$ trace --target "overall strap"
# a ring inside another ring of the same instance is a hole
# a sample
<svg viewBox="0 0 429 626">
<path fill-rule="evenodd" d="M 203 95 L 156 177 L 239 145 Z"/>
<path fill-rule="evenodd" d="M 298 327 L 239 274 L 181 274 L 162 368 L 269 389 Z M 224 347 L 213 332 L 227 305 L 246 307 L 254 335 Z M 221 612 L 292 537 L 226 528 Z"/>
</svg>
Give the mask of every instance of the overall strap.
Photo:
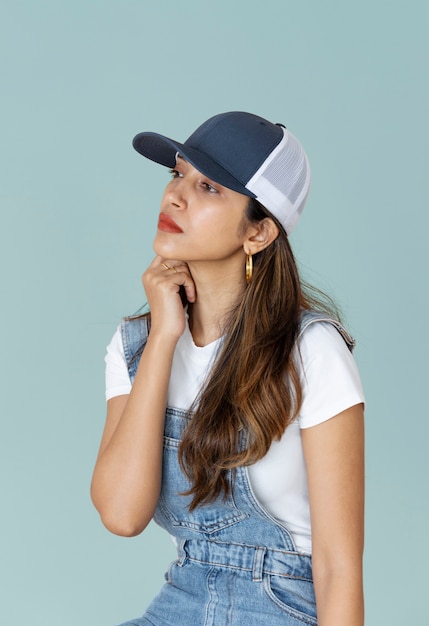
<svg viewBox="0 0 429 626">
<path fill-rule="evenodd" d="M 140 358 L 145 346 L 149 332 L 150 326 L 150 320 L 148 315 L 136 317 L 128 317 L 121 320 L 121 332 L 125 358 L 131 382 L 133 383 L 136 373 Z"/>
<path fill-rule="evenodd" d="M 306 329 L 313 323 L 322 322 L 329 323 L 335 327 L 344 340 L 349 350 L 352 352 L 356 344 L 355 340 L 342 325 L 339 321 L 334 319 L 328 314 L 323 312 L 312 310 L 306 310 L 301 313 L 300 326 L 298 333 L 298 339 Z"/>
</svg>

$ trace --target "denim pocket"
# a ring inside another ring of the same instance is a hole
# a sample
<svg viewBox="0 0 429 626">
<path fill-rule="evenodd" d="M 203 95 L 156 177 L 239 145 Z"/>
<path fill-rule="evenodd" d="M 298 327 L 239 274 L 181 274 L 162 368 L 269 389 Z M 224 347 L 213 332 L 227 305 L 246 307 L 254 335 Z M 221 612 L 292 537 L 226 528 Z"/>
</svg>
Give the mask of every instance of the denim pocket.
<svg viewBox="0 0 429 626">
<path fill-rule="evenodd" d="M 211 535 L 227 527 L 237 523 L 247 518 L 248 514 L 241 511 L 237 508 L 231 494 L 225 498 L 219 498 L 216 502 L 216 507 L 212 503 L 206 506 L 202 504 L 190 514 L 189 507 L 192 500 L 192 496 L 182 495 L 190 488 L 190 484 L 180 467 L 178 460 L 178 451 L 180 440 L 164 436 L 163 471 L 162 488 L 155 520 L 162 525 L 161 517 L 165 516 L 169 524 L 176 528 L 180 527 L 190 529 L 200 533 Z"/>
<path fill-rule="evenodd" d="M 302 624 L 317 625 L 317 617 L 313 583 L 307 580 L 303 580 L 296 578 L 273 575 L 267 575 L 264 579 L 264 586 L 265 592 L 269 599 L 280 609 L 296 621 L 297 625 Z"/>
</svg>

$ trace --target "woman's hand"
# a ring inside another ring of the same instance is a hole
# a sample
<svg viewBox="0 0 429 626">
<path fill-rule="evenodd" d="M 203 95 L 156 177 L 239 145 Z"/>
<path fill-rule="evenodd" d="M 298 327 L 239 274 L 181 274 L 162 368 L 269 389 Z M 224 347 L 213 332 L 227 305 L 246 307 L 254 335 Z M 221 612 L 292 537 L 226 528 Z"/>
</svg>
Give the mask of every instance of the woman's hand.
<svg viewBox="0 0 429 626">
<path fill-rule="evenodd" d="M 180 296 L 180 290 L 183 286 L 188 302 L 194 302 L 196 297 L 195 285 L 186 263 L 157 256 L 144 273 L 142 279 L 151 312 L 151 333 L 160 332 L 177 340 L 183 334 L 185 327 L 185 315 L 182 300 Z"/>
</svg>

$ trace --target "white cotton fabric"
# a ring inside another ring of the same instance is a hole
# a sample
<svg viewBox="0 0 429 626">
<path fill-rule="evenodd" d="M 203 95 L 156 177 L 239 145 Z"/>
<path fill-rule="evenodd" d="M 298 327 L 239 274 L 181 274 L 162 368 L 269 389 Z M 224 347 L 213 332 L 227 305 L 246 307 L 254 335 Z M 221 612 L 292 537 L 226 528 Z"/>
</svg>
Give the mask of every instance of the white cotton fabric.
<svg viewBox="0 0 429 626">
<path fill-rule="evenodd" d="M 265 510 L 289 530 L 299 551 L 305 553 L 311 553 L 311 531 L 306 470 L 301 439 L 301 429 L 318 425 L 350 407 L 365 400 L 356 364 L 342 337 L 331 324 L 318 322 L 310 325 L 300 337 L 299 344 L 301 359 L 301 381 L 303 386 L 304 398 L 300 413 L 296 421 L 288 427 L 280 441 L 274 441 L 265 457 L 248 468 L 251 486 L 258 501 Z M 188 325 L 185 330 L 177 344 L 173 361 L 167 401 L 169 406 L 187 410 L 197 396 L 216 353 L 221 339 L 201 348 L 194 344 Z M 129 393 L 131 389 L 119 326 L 107 349 L 106 360 L 106 399 Z"/>
</svg>

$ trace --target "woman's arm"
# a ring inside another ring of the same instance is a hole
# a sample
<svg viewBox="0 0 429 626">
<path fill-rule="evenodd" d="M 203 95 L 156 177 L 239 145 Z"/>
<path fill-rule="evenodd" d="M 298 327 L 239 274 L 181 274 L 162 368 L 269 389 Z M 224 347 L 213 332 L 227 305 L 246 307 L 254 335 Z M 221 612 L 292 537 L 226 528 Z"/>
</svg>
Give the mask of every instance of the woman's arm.
<svg viewBox="0 0 429 626">
<path fill-rule="evenodd" d="M 108 401 L 107 419 L 93 476 L 91 488 L 91 496 L 105 526 L 113 533 L 125 536 L 133 536 L 142 532 L 152 518 L 159 497 L 161 469 L 163 429 L 168 381 L 175 344 L 166 346 L 162 339 L 151 336 L 148 340 L 140 362 L 132 390 L 129 395 L 115 397 Z"/>
<path fill-rule="evenodd" d="M 307 469 L 313 542 L 313 573 L 319 626 L 362 626 L 364 622 L 362 568 L 364 529 L 364 443 L 363 404 L 358 404 L 319 425 L 301 430 Z"/>
<path fill-rule="evenodd" d="M 184 285 L 189 301 L 195 300 L 194 286 L 186 266 L 175 264 L 176 271 L 166 271 L 162 258 L 157 257 L 145 273 L 143 280 L 151 310 L 151 330 L 139 364 L 134 383 L 130 394 L 116 397 L 108 401 L 107 419 L 91 484 L 91 496 L 105 526 L 113 533 L 125 536 L 133 536 L 142 532 L 152 518 L 159 498 L 161 478 L 163 432 L 167 393 L 174 351 L 178 340 L 184 330 L 185 318 L 179 291 L 180 286 Z"/>
</svg>

